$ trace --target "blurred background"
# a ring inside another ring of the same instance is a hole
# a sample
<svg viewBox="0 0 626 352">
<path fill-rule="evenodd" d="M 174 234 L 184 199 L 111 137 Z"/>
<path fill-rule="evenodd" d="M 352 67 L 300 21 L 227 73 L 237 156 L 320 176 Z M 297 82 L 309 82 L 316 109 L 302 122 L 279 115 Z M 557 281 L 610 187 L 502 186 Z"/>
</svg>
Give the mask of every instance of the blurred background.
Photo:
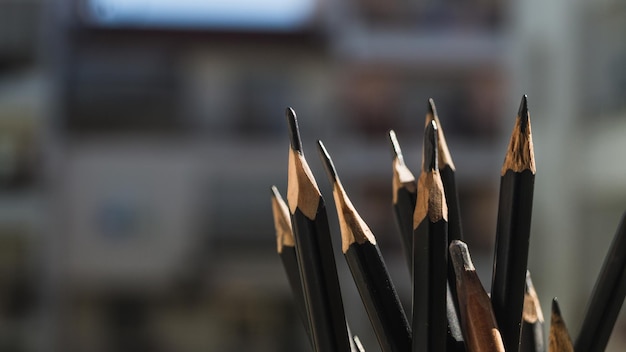
<svg viewBox="0 0 626 352">
<path fill-rule="evenodd" d="M 589 295 L 626 203 L 626 40 L 626 3 L 616 0 L 586 1 L 325 0 L 219 1 L 99 0 L 0 0 L 0 351 L 259 351 L 310 351 L 276 250 L 269 187 L 274 184 L 286 194 L 288 138 L 284 110 L 289 105 L 297 110 L 306 155 L 327 202 L 346 312 L 353 331 L 371 352 L 379 349 L 345 262 L 340 256 L 339 233 L 331 193 L 315 148 L 316 139 L 324 140 L 353 203 L 373 230 L 408 313 L 411 287 L 391 207 L 391 153 L 386 132 L 396 130 L 409 167 L 417 174 L 427 98 L 434 97 L 456 166 L 465 235 L 486 289 L 490 283 L 500 170 L 521 95 L 528 94 L 538 166 L 529 265 L 548 323 L 551 297 L 558 297 L 572 337 L 576 337 Z M 626 321 L 620 317 L 611 339 L 610 351 L 625 350 Z"/>
</svg>

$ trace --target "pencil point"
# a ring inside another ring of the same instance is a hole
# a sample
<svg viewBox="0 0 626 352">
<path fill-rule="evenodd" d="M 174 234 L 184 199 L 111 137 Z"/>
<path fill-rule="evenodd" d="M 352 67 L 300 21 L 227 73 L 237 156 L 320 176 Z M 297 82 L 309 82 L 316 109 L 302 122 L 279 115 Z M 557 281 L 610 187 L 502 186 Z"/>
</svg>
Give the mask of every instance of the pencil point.
<svg viewBox="0 0 626 352">
<path fill-rule="evenodd" d="M 403 162 L 403 156 L 396 134 L 394 130 L 390 130 L 389 133 L 389 138 L 391 143 L 392 151 L 394 158 L 395 158 Z"/>
<path fill-rule="evenodd" d="M 543 314 L 539 300 L 531 278 L 530 271 L 526 270 L 526 277 L 524 297 L 523 311 L 522 316 L 524 321 L 528 323 L 534 323 L 538 321 L 543 324 L 544 320 Z"/>
<path fill-rule="evenodd" d="M 573 352 L 574 348 L 566 325 L 561 313 L 560 307 L 555 296 L 552 302 L 552 309 L 548 351 L 567 352 Z"/>
<path fill-rule="evenodd" d="M 518 115 L 520 119 L 520 129 L 523 133 L 525 132 L 528 125 L 529 119 L 529 118 L 527 96 L 528 95 L 523 95 L 520 104 L 518 111 Z"/>
<path fill-rule="evenodd" d="M 277 198 L 281 197 L 280 196 L 279 192 L 276 186 L 274 185 L 273 184 L 270 188 L 271 193 L 273 197 Z"/>
<path fill-rule="evenodd" d="M 562 316 L 560 308 L 557 297 L 554 297 L 552 301 L 552 308 L 551 310 L 553 315 L 556 315 L 560 317 Z"/>
<path fill-rule="evenodd" d="M 338 176 L 332 160 L 322 141 L 318 139 L 318 148 L 320 156 L 323 162 L 324 167 L 326 171 L 330 181 L 333 183 L 337 182 Z"/>
<path fill-rule="evenodd" d="M 288 121 L 290 141 L 291 147 L 294 151 L 302 152 L 302 148 L 297 119 L 295 111 L 289 106 L 286 110 L 286 116 Z"/>
<path fill-rule="evenodd" d="M 508 169 L 518 173 L 528 170 L 534 175 L 536 171 L 530 119 L 527 104 L 527 98 L 524 94 L 520 106 L 507 151 L 501 173 L 502 177 Z"/>
<path fill-rule="evenodd" d="M 467 245 L 467 244 L 462 241 L 458 240 L 453 240 L 449 246 L 450 260 L 452 261 L 455 271 L 457 277 L 460 277 L 462 272 L 467 271 L 475 271 L 475 268 L 471 259 Z"/>
<path fill-rule="evenodd" d="M 428 115 L 429 113 L 432 117 L 432 119 L 435 119 L 437 116 L 437 112 L 435 104 L 433 99 L 429 97 L 428 102 Z"/>
<path fill-rule="evenodd" d="M 276 234 L 277 248 L 277 253 L 282 253 L 284 246 L 295 247 L 295 240 L 293 236 L 288 207 L 281 195 L 276 186 L 271 186 L 272 200 L 272 209 Z"/>
<path fill-rule="evenodd" d="M 437 124 L 433 119 L 426 127 L 424 136 L 423 151 L 423 172 L 428 172 L 438 170 L 438 129 Z"/>
</svg>

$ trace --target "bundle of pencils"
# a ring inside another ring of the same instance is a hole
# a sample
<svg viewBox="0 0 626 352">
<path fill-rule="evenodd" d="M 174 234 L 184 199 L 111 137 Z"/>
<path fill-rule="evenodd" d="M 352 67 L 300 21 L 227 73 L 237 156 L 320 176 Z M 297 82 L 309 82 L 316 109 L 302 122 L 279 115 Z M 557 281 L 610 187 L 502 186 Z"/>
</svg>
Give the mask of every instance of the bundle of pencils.
<svg viewBox="0 0 626 352">
<path fill-rule="evenodd" d="M 434 103 L 429 99 L 424 132 L 421 170 L 417 179 L 406 165 L 395 132 L 389 133 L 393 154 L 393 206 L 413 286 L 412 317 L 410 324 L 394 287 L 375 237 L 350 200 L 328 151 L 322 142 L 318 140 L 318 150 L 330 181 L 339 222 L 342 250 L 382 351 L 393 352 L 520 351 L 525 352 L 560 351 L 599 352 L 605 349 L 626 293 L 626 213 L 622 219 L 593 291 L 579 336 L 572 342 L 556 299 L 552 303 L 551 322 L 547 346 L 544 335 L 544 319 L 539 300 L 527 268 L 534 183 L 536 168 L 527 99 L 524 95 L 519 108 L 502 169 L 496 230 L 491 295 L 487 293 L 477 275 L 468 247 L 463 238 L 455 177 L 455 168 Z M 285 203 L 276 187 L 272 185 L 272 200 L 278 252 L 282 260 L 299 314 L 313 350 L 317 352 L 366 351 L 359 339 L 351 333 L 344 310 L 324 199 L 304 155 L 295 112 L 290 108 L 286 112 L 290 134 L 287 198 Z"/>
</svg>

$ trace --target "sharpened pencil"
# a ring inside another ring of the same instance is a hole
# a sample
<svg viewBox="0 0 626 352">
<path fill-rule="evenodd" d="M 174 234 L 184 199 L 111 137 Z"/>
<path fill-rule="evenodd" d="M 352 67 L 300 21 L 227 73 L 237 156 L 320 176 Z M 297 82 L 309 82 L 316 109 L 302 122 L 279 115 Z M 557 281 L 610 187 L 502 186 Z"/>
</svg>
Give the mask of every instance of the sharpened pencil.
<svg viewBox="0 0 626 352">
<path fill-rule="evenodd" d="M 389 134 L 393 155 L 393 206 L 397 224 L 401 235 L 402 243 L 404 249 L 409 271 L 411 274 L 413 267 L 412 253 L 413 249 L 412 245 L 413 233 L 413 215 L 415 207 L 417 192 L 417 184 L 414 176 L 405 163 L 403 155 L 395 133 L 392 129 Z"/>
<path fill-rule="evenodd" d="M 574 348 L 567 328 L 563 318 L 561 312 L 557 299 L 555 297 L 552 302 L 552 309 L 549 342 L 549 348 L 548 352 L 573 352 Z M 579 351 L 589 351 L 587 350 L 576 350 Z"/>
<path fill-rule="evenodd" d="M 321 194 L 303 153 L 295 112 L 289 107 L 286 112 L 290 133 L 290 140 L 287 199 L 292 221 L 292 226 L 296 241 L 296 248 L 306 305 L 315 348 L 316 352 L 345 352 L 351 350 L 343 305 L 333 251 L 325 205 Z"/>
<path fill-rule="evenodd" d="M 527 270 L 522 319 L 520 350 L 522 352 L 545 352 L 544 323 L 544 318 L 539 300 L 532 281 L 531 276 L 529 271 Z"/>
<path fill-rule="evenodd" d="M 443 185 L 445 192 L 448 209 L 448 237 L 450 244 L 454 239 L 463 240 L 463 236 L 461 222 L 460 209 L 456 184 L 456 169 L 447 144 L 442 126 L 438 116 L 435 104 L 433 99 L 428 99 L 428 111 L 425 124 L 428 125 L 431 121 L 435 121 L 437 125 L 438 145 L 438 166 Z"/>
<path fill-rule="evenodd" d="M 438 167 L 442 182 L 448 208 L 448 245 L 455 239 L 461 240 L 463 239 L 457 189 L 456 187 L 455 168 L 437 112 L 435 104 L 433 99 L 428 99 L 428 110 L 425 121 L 426 126 L 434 120 L 438 128 L 437 131 L 438 144 L 437 151 Z M 448 342 L 447 344 L 448 352 L 461 352 L 465 350 L 465 347 L 460 328 L 454 269 L 452 264 L 449 260 L 448 265 L 448 308 L 447 312 L 448 322 Z"/>
<path fill-rule="evenodd" d="M 348 197 L 335 169 L 332 159 L 321 141 L 318 141 L 319 151 L 333 189 L 333 194 L 341 231 L 343 252 L 381 347 L 383 352 L 408 352 L 411 348 L 411 331 L 405 314 L 373 234 L 368 226 L 360 216 Z"/>
<path fill-rule="evenodd" d="M 460 240 L 456 240 L 451 243 L 449 248 L 450 254 L 450 259 L 454 264 L 462 328 L 468 352 L 505 352 L 503 342 L 494 315 L 489 297 L 483 287 L 477 274 L 469 253 L 467 245 Z"/>
<path fill-rule="evenodd" d="M 536 172 L 530 120 L 527 104 L 527 97 L 523 96 L 502 168 L 494 256 L 491 300 L 495 314 L 505 346 L 508 351 L 518 351 L 520 342 L 520 335 L 528 254 L 535 173 Z"/>
<path fill-rule="evenodd" d="M 617 231 L 611 244 L 594 287 L 580 331 L 575 343 L 575 351 L 599 352 L 605 349 L 626 295 L 626 213 L 624 213 Z"/>
<path fill-rule="evenodd" d="M 448 252 L 447 227 L 448 211 L 442 182 L 438 171 L 437 148 L 437 125 L 433 120 L 425 129 L 422 171 L 418 180 L 417 200 L 414 215 L 413 258 L 413 307 L 412 328 L 413 352 L 445 351 L 447 335 L 447 256 Z"/>
<path fill-rule="evenodd" d="M 295 302 L 296 308 L 302 320 L 305 331 L 310 342 L 313 343 L 306 307 L 306 304 L 302 287 L 299 265 L 298 264 L 294 238 L 291 225 L 291 221 L 287 205 L 280 194 L 276 186 L 271 186 L 272 196 L 272 208 L 276 233 L 277 251 L 280 257 L 288 279 Z"/>
</svg>

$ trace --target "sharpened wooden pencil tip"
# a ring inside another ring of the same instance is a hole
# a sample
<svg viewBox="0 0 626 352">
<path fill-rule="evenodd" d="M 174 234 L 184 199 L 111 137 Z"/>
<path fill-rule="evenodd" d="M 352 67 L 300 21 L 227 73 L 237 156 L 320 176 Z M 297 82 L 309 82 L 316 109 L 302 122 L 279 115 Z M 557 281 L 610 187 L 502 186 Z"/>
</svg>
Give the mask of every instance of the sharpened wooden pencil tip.
<svg viewBox="0 0 626 352">
<path fill-rule="evenodd" d="M 345 254 L 351 244 L 356 242 L 359 243 L 369 242 L 376 245 L 376 241 L 368 226 L 359 215 L 348 197 L 340 181 L 332 160 L 323 143 L 318 140 L 319 153 L 333 187 L 333 195 L 339 220 L 342 242 L 342 250 Z"/>
<path fill-rule="evenodd" d="M 449 246 L 450 260 L 452 261 L 457 277 L 459 277 L 462 272 L 467 271 L 476 271 L 472 261 L 467 244 L 462 241 L 458 240 L 453 240 Z"/>
<path fill-rule="evenodd" d="M 292 230 L 288 207 L 278 190 L 276 186 L 271 186 L 272 209 L 276 234 L 277 248 L 277 253 L 282 253 L 284 246 L 293 247 L 295 246 L 295 241 Z"/>
<path fill-rule="evenodd" d="M 424 136 L 423 151 L 423 172 L 427 172 L 431 171 L 438 170 L 438 129 L 437 124 L 433 119 L 426 127 Z"/>
<path fill-rule="evenodd" d="M 289 106 L 286 110 L 286 115 L 288 123 L 289 128 L 290 144 L 292 149 L 299 152 L 302 152 L 302 147 L 299 130 L 295 111 Z"/>
<path fill-rule="evenodd" d="M 539 300 L 533 284 L 531 276 L 529 271 L 527 270 L 526 274 L 526 278 L 524 299 L 523 312 L 522 314 L 523 320 L 529 323 L 533 323 L 538 322 L 543 323 L 544 319 L 543 314 Z"/>
<path fill-rule="evenodd" d="M 530 118 L 527 105 L 527 99 L 525 95 L 522 100 L 511 136 L 501 173 L 502 177 L 509 170 L 520 173 L 528 169 L 532 174 L 536 173 L 535 161 Z"/>
</svg>

